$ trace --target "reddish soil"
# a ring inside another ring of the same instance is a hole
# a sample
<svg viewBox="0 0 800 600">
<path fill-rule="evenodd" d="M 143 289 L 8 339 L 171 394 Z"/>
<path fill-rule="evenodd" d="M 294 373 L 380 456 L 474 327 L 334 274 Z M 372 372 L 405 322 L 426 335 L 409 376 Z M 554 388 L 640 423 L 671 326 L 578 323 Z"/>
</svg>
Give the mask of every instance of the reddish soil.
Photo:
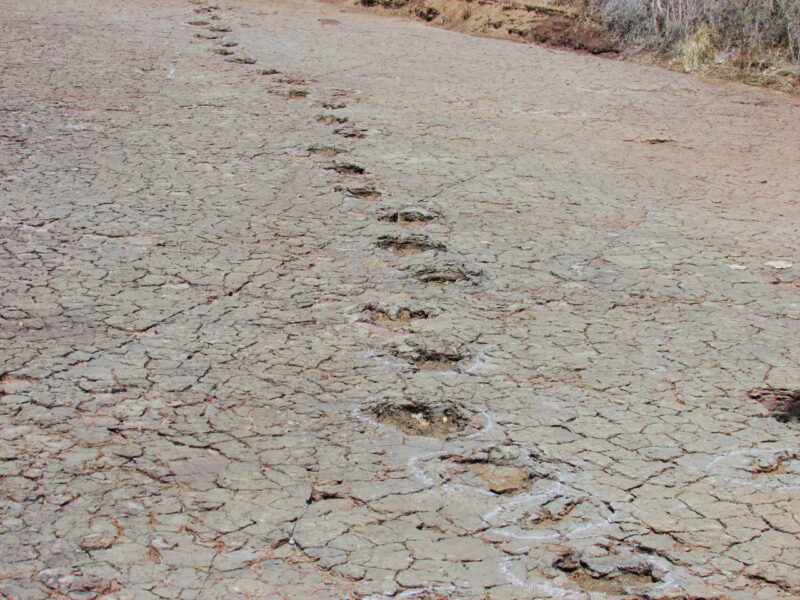
<svg viewBox="0 0 800 600">
<path fill-rule="evenodd" d="M 593 54 L 616 54 L 618 49 L 611 36 L 595 25 L 582 19 L 575 13 L 564 9 L 533 4 L 523 4 L 490 0 L 469 1 L 465 0 L 356 0 L 357 5 L 379 9 L 416 18 L 447 29 L 531 42 L 550 47 L 581 51 Z"/>
</svg>

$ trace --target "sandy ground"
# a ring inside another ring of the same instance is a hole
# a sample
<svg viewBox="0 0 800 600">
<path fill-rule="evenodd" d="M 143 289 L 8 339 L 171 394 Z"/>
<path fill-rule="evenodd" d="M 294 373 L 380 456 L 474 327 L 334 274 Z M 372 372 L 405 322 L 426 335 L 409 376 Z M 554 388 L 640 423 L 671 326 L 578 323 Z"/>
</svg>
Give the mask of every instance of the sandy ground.
<svg viewBox="0 0 800 600">
<path fill-rule="evenodd" d="M 798 397 L 751 390 L 800 388 L 798 317 L 800 100 L 734 84 L 709 84 L 667 71 L 503 41 L 469 37 L 411 22 L 300 0 L 225 2 L 219 6 L 175 1 L 1 1 L 0 174 L 2 178 L 0 351 L 0 596 L 7 599 L 329 599 L 382 598 L 453 599 L 608 598 L 782 600 L 800 597 Z"/>
</svg>

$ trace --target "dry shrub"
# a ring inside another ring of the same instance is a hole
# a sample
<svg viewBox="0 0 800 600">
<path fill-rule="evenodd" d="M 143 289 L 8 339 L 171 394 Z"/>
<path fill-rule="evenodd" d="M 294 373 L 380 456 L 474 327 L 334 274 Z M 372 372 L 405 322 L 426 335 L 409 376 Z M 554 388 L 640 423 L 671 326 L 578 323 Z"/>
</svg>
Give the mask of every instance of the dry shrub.
<svg viewBox="0 0 800 600">
<path fill-rule="evenodd" d="M 778 52 L 787 60 L 800 64 L 800 0 L 582 0 L 586 11 L 619 36 L 621 41 L 633 50 L 650 50 L 676 52 L 685 44 L 692 44 L 690 52 L 706 52 L 710 43 L 718 51 L 730 54 L 743 53 L 751 55 Z"/>
<path fill-rule="evenodd" d="M 690 38 L 682 44 L 679 52 L 679 56 L 683 69 L 688 72 L 692 72 L 700 70 L 715 60 L 716 54 L 714 42 L 714 35 L 712 31 L 709 27 L 702 27 Z"/>
</svg>

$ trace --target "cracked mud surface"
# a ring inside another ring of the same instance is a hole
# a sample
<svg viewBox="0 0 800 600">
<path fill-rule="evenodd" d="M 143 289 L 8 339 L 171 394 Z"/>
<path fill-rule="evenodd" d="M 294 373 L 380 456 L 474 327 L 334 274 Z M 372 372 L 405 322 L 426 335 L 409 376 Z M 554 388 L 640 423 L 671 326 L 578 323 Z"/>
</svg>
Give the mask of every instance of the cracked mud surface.
<svg viewBox="0 0 800 600">
<path fill-rule="evenodd" d="M 11 599 L 428 598 L 444 599 L 605 598 L 780 600 L 800 597 L 800 454 L 795 392 L 800 386 L 798 332 L 798 100 L 736 85 L 703 83 L 660 70 L 457 34 L 311 2 L 238 1 L 221 7 L 195 2 L 3 1 L 0 157 L 3 194 L 0 332 L 0 597 Z M 380 240 L 440 240 L 444 248 L 408 255 L 376 247 Z M 415 369 L 412 362 L 441 355 L 457 368 Z M 331 170 L 332 160 L 365 172 Z"/>
</svg>

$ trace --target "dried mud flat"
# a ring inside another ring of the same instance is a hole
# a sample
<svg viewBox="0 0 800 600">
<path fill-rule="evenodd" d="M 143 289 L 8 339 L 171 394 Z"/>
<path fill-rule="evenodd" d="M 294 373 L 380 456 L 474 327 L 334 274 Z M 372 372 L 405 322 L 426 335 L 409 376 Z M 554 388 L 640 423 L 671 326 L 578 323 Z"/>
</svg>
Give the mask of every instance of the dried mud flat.
<svg viewBox="0 0 800 600">
<path fill-rule="evenodd" d="M 799 100 L 731 84 L 707 84 L 661 70 L 454 33 L 312 2 L 19 2 L 0 0 L 3 55 L 0 154 L 3 193 L 0 332 L 0 598 L 13 599 L 411 598 L 454 599 L 604 598 L 782 600 L 800 597 L 798 235 Z"/>
</svg>

